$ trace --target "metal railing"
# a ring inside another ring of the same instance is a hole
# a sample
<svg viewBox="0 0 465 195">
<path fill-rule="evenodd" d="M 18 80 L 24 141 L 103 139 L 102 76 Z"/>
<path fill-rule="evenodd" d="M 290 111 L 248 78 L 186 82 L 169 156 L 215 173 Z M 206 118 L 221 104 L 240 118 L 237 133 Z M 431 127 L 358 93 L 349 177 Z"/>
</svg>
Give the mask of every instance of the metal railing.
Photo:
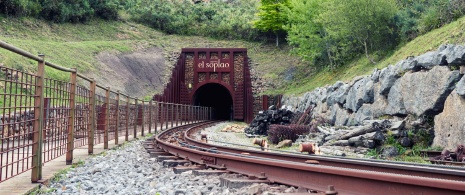
<svg viewBox="0 0 465 195">
<path fill-rule="evenodd" d="M 0 47 L 38 62 L 37 70 L 35 74 L 13 69 L 0 63 L 0 182 L 4 181 L 31 169 L 31 182 L 37 182 L 42 179 L 42 166 L 46 163 L 61 156 L 66 155 L 66 164 L 72 164 L 74 148 L 87 146 L 88 154 L 93 154 L 95 144 L 104 143 L 104 149 L 108 149 L 108 143 L 114 140 L 115 145 L 119 144 L 118 137 L 123 136 L 127 142 L 130 136 L 135 138 L 139 135 L 144 136 L 145 131 L 155 134 L 172 126 L 194 123 L 210 119 L 212 109 L 204 107 L 143 100 L 114 91 L 107 87 L 100 85 L 92 78 L 88 78 L 79 73 L 77 69 L 64 68 L 44 60 L 44 55 L 35 56 L 0 40 Z M 60 70 L 70 75 L 69 81 L 62 81 L 46 77 L 45 65 Z"/>
</svg>

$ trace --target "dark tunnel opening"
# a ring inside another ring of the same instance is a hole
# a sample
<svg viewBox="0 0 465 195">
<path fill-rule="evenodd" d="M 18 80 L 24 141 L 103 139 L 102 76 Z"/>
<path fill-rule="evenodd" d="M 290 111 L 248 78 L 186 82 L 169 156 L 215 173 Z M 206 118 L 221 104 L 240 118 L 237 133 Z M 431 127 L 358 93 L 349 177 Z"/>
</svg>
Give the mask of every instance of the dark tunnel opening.
<svg viewBox="0 0 465 195">
<path fill-rule="evenodd" d="M 228 90 L 223 86 L 219 84 L 214 83 L 210 83 L 203 86 L 198 89 L 195 94 L 193 100 L 194 105 L 199 106 L 213 107 L 213 116 L 212 114 L 214 120 L 232 120 L 232 109 L 233 101 L 231 96 Z"/>
</svg>

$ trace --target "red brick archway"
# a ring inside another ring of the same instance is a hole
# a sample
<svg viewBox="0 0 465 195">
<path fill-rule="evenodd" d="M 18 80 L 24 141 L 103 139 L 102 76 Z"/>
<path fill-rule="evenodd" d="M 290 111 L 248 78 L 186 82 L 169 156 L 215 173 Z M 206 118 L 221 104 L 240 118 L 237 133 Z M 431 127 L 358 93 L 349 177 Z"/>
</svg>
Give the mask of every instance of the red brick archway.
<svg viewBox="0 0 465 195">
<path fill-rule="evenodd" d="M 162 95 L 155 95 L 154 100 L 174 103 L 191 104 L 195 104 L 194 97 L 198 92 L 198 90 L 205 86 L 215 86 L 210 84 L 216 84 L 223 87 L 228 91 L 232 101 L 232 110 L 234 114 L 232 117 L 235 120 L 242 120 L 249 123 L 253 118 L 253 99 L 251 86 L 250 73 L 248 63 L 247 50 L 244 48 L 184 48 L 179 56 L 178 61 L 172 73 L 172 76 Z"/>
</svg>

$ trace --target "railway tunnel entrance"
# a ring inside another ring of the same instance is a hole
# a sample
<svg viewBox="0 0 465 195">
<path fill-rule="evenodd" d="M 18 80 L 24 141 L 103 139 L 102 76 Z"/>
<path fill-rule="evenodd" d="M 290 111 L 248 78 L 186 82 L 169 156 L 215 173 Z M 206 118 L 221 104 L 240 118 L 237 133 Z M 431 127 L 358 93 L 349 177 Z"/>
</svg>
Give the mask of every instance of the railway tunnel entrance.
<svg viewBox="0 0 465 195">
<path fill-rule="evenodd" d="M 228 89 L 221 85 L 216 83 L 209 83 L 202 86 L 195 92 L 194 97 L 193 104 L 197 106 L 204 106 L 213 108 L 213 120 L 233 120 L 233 102 L 232 97 Z"/>
<path fill-rule="evenodd" d="M 252 92 L 252 88 L 247 53 L 247 49 L 243 48 L 183 48 L 179 56 L 176 64 L 172 72 L 171 77 L 162 94 L 154 95 L 153 100 L 173 103 L 188 104 L 192 104 L 202 106 L 212 107 L 214 111 L 213 115 L 213 119 L 243 121 L 248 123 L 253 120 L 254 106 L 254 98 Z"/>
</svg>

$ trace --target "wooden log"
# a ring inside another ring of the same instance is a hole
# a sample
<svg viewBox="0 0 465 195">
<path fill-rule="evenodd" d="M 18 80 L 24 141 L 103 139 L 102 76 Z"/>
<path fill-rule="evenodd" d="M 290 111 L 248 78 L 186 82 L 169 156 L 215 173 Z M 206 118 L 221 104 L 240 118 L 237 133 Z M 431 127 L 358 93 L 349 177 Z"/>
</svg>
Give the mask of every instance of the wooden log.
<svg viewBox="0 0 465 195">
<path fill-rule="evenodd" d="M 332 143 L 326 142 L 328 143 L 324 145 L 333 146 L 349 146 L 349 144 L 348 140 L 337 140 L 339 141 L 331 142 Z"/>
<path fill-rule="evenodd" d="M 377 130 L 375 129 L 370 126 L 363 126 L 361 127 L 360 127 L 351 131 L 350 132 L 343 135 L 338 138 L 338 140 L 346 140 L 352 137 L 353 137 L 364 134 L 373 132 Z"/>
</svg>

